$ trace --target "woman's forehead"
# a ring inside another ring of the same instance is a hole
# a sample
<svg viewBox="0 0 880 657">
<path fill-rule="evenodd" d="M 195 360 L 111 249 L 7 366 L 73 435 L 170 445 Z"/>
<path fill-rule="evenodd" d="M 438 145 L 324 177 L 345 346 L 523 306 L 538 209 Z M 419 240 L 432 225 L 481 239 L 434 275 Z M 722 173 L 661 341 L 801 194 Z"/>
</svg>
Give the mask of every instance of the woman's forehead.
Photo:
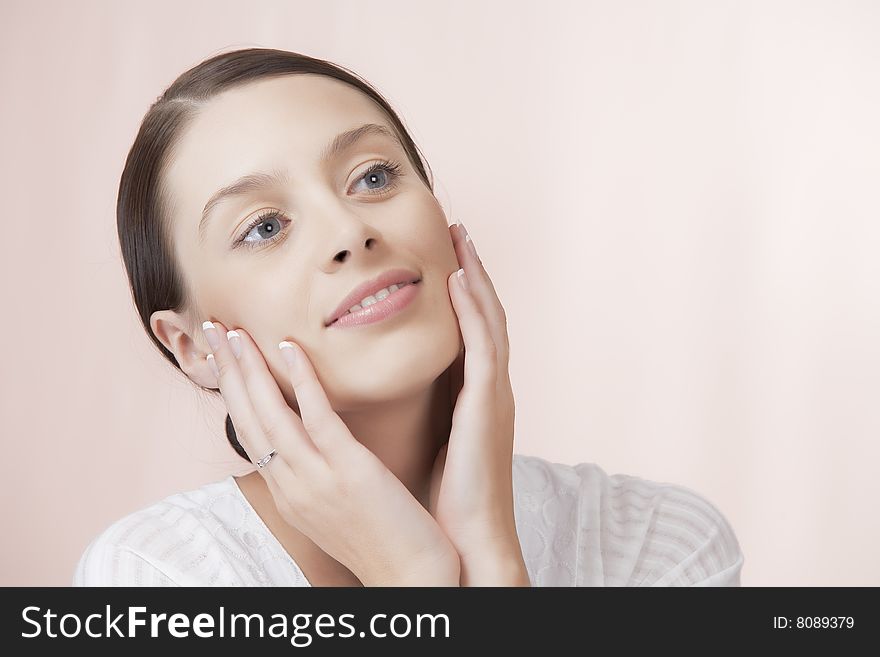
<svg viewBox="0 0 880 657">
<path fill-rule="evenodd" d="M 295 154 L 316 157 L 328 139 L 356 124 L 371 122 L 387 123 L 384 114 L 369 97 L 346 84 L 324 76 L 306 75 L 290 75 L 282 77 L 256 81 L 222 92 L 200 108 L 181 137 L 178 150 L 179 156 L 194 155 L 199 159 L 208 159 L 231 149 L 236 155 L 257 148 L 283 147 L 296 149 Z"/>
<path fill-rule="evenodd" d="M 380 125 L 392 132 L 385 115 L 371 99 L 348 85 L 323 76 L 291 75 L 251 83 L 223 92 L 200 108 L 180 136 L 168 164 L 166 183 L 176 211 L 188 217 L 201 217 L 206 201 L 233 181 L 254 173 L 285 170 L 296 178 L 319 166 L 328 146 L 338 135 L 363 125 Z M 373 131 L 367 138 L 383 138 L 379 131 Z"/>
</svg>

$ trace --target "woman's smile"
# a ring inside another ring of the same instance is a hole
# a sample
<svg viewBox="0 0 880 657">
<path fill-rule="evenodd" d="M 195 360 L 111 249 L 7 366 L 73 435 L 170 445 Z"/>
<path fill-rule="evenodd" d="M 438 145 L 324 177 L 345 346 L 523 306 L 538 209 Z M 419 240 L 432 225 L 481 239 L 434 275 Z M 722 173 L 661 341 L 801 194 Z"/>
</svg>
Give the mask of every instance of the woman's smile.
<svg viewBox="0 0 880 657">
<path fill-rule="evenodd" d="M 421 280 L 411 283 L 406 283 L 401 286 L 395 285 L 382 289 L 374 295 L 368 296 L 362 303 L 352 307 L 353 310 L 346 313 L 330 324 L 327 328 L 343 328 L 375 323 L 395 315 L 410 305 L 421 289 Z"/>
</svg>

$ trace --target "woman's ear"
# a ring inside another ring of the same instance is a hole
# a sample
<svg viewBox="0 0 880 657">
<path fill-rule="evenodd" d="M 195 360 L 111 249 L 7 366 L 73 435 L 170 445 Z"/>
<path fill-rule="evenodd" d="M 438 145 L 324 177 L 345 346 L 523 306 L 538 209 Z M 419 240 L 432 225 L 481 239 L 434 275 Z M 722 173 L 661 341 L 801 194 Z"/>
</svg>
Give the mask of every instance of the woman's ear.
<svg viewBox="0 0 880 657">
<path fill-rule="evenodd" d="M 183 372 L 195 383 L 205 388 L 215 388 L 219 385 L 217 379 L 207 362 L 206 357 L 210 350 L 199 326 L 195 336 L 191 334 L 192 330 L 185 317 L 181 313 L 170 310 L 162 310 L 152 313 L 150 320 L 150 327 L 156 337 L 174 356 Z"/>
</svg>

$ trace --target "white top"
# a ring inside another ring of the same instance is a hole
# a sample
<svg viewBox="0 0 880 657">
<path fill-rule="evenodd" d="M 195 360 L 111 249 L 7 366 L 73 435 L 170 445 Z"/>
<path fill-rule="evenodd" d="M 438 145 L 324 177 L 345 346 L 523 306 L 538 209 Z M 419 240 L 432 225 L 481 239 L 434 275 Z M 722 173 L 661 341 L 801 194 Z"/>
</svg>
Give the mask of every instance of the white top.
<svg viewBox="0 0 880 657">
<path fill-rule="evenodd" d="M 660 483 L 622 474 L 608 475 L 595 463 L 569 465 L 549 462 L 539 457 L 513 454 L 513 484 L 516 526 L 532 586 L 739 586 L 744 559 L 731 526 L 718 509 L 694 491 L 676 484 Z M 260 518 L 231 476 L 186 492 L 177 493 L 116 521 L 92 540 L 77 563 L 73 586 L 311 586 L 302 571 Z"/>
</svg>

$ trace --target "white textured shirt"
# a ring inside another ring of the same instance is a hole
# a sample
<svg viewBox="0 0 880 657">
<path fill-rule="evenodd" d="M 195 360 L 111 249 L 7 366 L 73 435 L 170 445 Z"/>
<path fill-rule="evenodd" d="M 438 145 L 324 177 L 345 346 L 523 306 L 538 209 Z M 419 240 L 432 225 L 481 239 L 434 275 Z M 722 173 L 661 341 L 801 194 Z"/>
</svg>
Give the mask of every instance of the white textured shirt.
<svg viewBox="0 0 880 657">
<path fill-rule="evenodd" d="M 690 488 L 622 474 L 608 475 L 596 463 L 556 464 L 535 456 L 513 454 L 514 519 L 532 586 L 739 586 L 744 559 L 731 525 L 715 506 Z M 78 562 L 73 579 L 73 586 L 311 586 L 304 573 L 260 518 L 231 475 L 189 491 L 174 494 L 114 522 L 91 541 Z"/>
</svg>

